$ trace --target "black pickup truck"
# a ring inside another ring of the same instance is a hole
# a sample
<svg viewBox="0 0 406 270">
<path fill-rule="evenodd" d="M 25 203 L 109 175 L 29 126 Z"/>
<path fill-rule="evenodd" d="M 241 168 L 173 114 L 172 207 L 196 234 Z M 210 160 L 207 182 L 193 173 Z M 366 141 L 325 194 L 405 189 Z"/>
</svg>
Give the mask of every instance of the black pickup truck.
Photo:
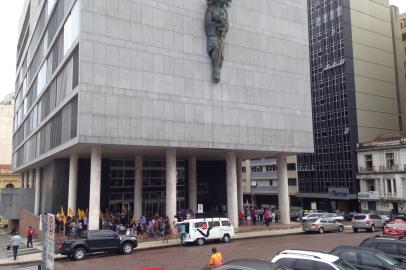
<svg viewBox="0 0 406 270">
<path fill-rule="evenodd" d="M 120 253 L 126 255 L 131 254 L 137 246 L 137 239 L 134 237 L 125 236 L 121 236 L 117 233 L 107 230 L 91 230 L 83 233 L 81 239 L 67 240 L 59 243 L 55 252 L 64 255 L 66 255 L 72 259 L 77 260 L 81 260 L 85 258 L 86 254 L 94 253 L 99 252 L 115 252 Z"/>
</svg>

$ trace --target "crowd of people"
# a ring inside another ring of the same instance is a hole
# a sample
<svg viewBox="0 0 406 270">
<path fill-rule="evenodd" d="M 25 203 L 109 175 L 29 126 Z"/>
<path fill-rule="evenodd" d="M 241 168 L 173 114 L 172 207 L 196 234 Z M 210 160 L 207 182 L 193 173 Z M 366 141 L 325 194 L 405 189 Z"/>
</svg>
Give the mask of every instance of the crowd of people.
<svg viewBox="0 0 406 270">
<path fill-rule="evenodd" d="M 159 210 L 154 214 L 147 217 L 146 216 L 136 217 L 130 212 L 124 210 L 120 212 L 113 212 L 106 209 L 106 211 L 100 214 L 101 229 L 111 230 L 121 235 L 127 235 L 137 237 L 138 240 L 147 239 L 157 239 L 165 241 L 169 241 L 169 237 L 172 228 L 176 229 L 175 224 L 171 224 L 170 220 L 163 210 Z M 71 239 L 77 238 L 81 236 L 82 232 L 86 231 L 88 226 L 88 221 L 87 212 L 82 211 L 75 215 L 74 216 L 73 211 L 69 211 L 69 214 L 66 218 L 62 210 L 56 214 L 55 223 L 56 221 L 56 234 L 65 235 Z M 174 223 L 194 218 L 195 214 L 190 209 L 181 209 L 176 214 Z"/>
<path fill-rule="evenodd" d="M 256 226 L 256 224 L 264 224 L 268 227 L 272 222 L 277 223 L 279 223 L 279 209 L 259 208 L 246 207 L 244 210 L 239 212 L 239 218 L 238 216 L 240 226 L 245 225 L 252 226 Z"/>
</svg>

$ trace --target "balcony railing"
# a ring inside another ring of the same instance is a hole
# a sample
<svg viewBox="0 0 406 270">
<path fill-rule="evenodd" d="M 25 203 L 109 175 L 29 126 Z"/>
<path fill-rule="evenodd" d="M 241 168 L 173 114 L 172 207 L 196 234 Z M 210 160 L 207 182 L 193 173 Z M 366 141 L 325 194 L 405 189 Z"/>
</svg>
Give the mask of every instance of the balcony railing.
<svg viewBox="0 0 406 270">
<path fill-rule="evenodd" d="M 250 177 L 252 179 L 262 179 L 267 178 L 265 179 L 277 178 L 277 171 L 267 171 L 265 172 L 251 172 Z"/>
<path fill-rule="evenodd" d="M 254 186 L 252 187 L 251 188 L 252 194 L 270 194 L 268 193 L 277 194 L 278 192 L 278 187 L 276 186 Z"/>
<path fill-rule="evenodd" d="M 34 189 L 27 189 L 20 188 L 16 189 L 4 189 L 0 190 L 0 216 L 1 216 L 7 219 L 19 219 L 20 211 L 24 209 L 30 212 L 33 212 L 34 204 Z"/>
<path fill-rule="evenodd" d="M 277 163 L 276 164 L 276 159 L 274 158 L 265 158 L 267 159 L 251 160 L 250 161 L 250 166 L 261 166 L 272 165 L 276 165 Z"/>
<path fill-rule="evenodd" d="M 361 173 L 365 173 L 382 172 L 393 172 L 406 171 L 406 164 L 402 166 L 402 165 L 395 164 L 391 167 L 385 166 L 384 165 L 369 167 L 359 167 L 359 172 Z"/>
</svg>

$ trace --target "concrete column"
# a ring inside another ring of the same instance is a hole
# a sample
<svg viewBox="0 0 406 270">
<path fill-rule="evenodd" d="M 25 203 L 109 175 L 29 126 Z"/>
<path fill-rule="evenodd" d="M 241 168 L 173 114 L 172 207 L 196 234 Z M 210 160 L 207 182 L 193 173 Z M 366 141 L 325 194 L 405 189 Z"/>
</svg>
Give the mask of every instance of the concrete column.
<svg viewBox="0 0 406 270">
<path fill-rule="evenodd" d="M 238 212 L 237 189 L 237 180 L 236 151 L 231 151 L 226 153 L 226 176 L 227 180 L 226 184 L 227 190 L 227 207 L 228 217 L 235 228 L 238 228 Z"/>
<path fill-rule="evenodd" d="M 101 179 L 101 148 L 94 146 L 91 149 L 91 157 L 90 180 L 90 185 L 89 208 L 89 221 L 88 226 L 89 230 L 99 230 L 100 206 Z"/>
<path fill-rule="evenodd" d="M 287 162 L 286 155 L 281 154 L 277 156 L 278 178 L 278 198 L 280 218 L 280 222 L 283 224 L 290 224 L 290 212 L 288 183 L 287 166 Z"/>
<path fill-rule="evenodd" d="M 167 149 L 166 152 L 166 213 L 172 225 L 175 219 L 177 202 L 176 185 L 177 176 L 176 161 L 176 149 Z M 173 230 L 173 225 L 172 228 Z"/>
<path fill-rule="evenodd" d="M 29 188 L 31 189 L 34 188 L 34 176 L 35 170 L 33 169 L 29 171 L 28 187 Z"/>
<path fill-rule="evenodd" d="M 189 197 L 189 209 L 191 209 L 195 214 L 197 211 L 197 180 L 196 176 L 197 172 L 196 164 L 197 160 L 196 157 L 191 157 L 188 162 L 188 172 L 189 184 L 188 188 L 189 194 L 188 199 Z"/>
<path fill-rule="evenodd" d="M 35 185 L 35 192 L 34 209 L 34 213 L 35 215 L 39 215 L 40 213 L 40 198 L 41 176 L 41 169 L 39 166 L 36 170 Z"/>
<path fill-rule="evenodd" d="M 134 190 L 134 216 L 137 221 L 142 215 L 142 201 L 143 181 L 143 156 L 141 155 L 137 155 L 135 159 L 135 169 Z"/>
<path fill-rule="evenodd" d="M 27 171 L 24 173 L 24 177 L 23 188 L 28 188 L 28 183 L 29 171 Z"/>
<path fill-rule="evenodd" d="M 77 207 L 77 192 L 78 172 L 78 155 L 73 153 L 70 157 L 69 178 L 68 202 L 68 210 L 70 209 L 75 213 L 76 213 Z"/>
<path fill-rule="evenodd" d="M 242 180 L 242 160 L 243 159 L 239 158 L 237 160 L 237 192 L 238 206 L 238 210 L 239 212 L 243 210 L 243 199 Z"/>
</svg>

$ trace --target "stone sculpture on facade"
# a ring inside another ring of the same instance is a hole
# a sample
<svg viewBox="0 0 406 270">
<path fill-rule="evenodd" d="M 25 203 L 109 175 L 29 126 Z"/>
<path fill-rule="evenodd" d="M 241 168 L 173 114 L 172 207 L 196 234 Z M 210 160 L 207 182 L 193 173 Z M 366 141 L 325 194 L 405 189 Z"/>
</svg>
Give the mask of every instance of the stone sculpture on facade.
<svg viewBox="0 0 406 270">
<path fill-rule="evenodd" d="M 223 54 L 224 50 L 224 40 L 229 28 L 228 15 L 227 8 L 229 8 L 232 0 L 207 0 L 207 8 L 205 20 L 205 28 L 207 39 L 207 51 L 211 59 L 212 63 L 212 68 L 213 78 L 214 82 L 219 83 L 220 79 L 221 68 L 224 60 Z"/>
</svg>

